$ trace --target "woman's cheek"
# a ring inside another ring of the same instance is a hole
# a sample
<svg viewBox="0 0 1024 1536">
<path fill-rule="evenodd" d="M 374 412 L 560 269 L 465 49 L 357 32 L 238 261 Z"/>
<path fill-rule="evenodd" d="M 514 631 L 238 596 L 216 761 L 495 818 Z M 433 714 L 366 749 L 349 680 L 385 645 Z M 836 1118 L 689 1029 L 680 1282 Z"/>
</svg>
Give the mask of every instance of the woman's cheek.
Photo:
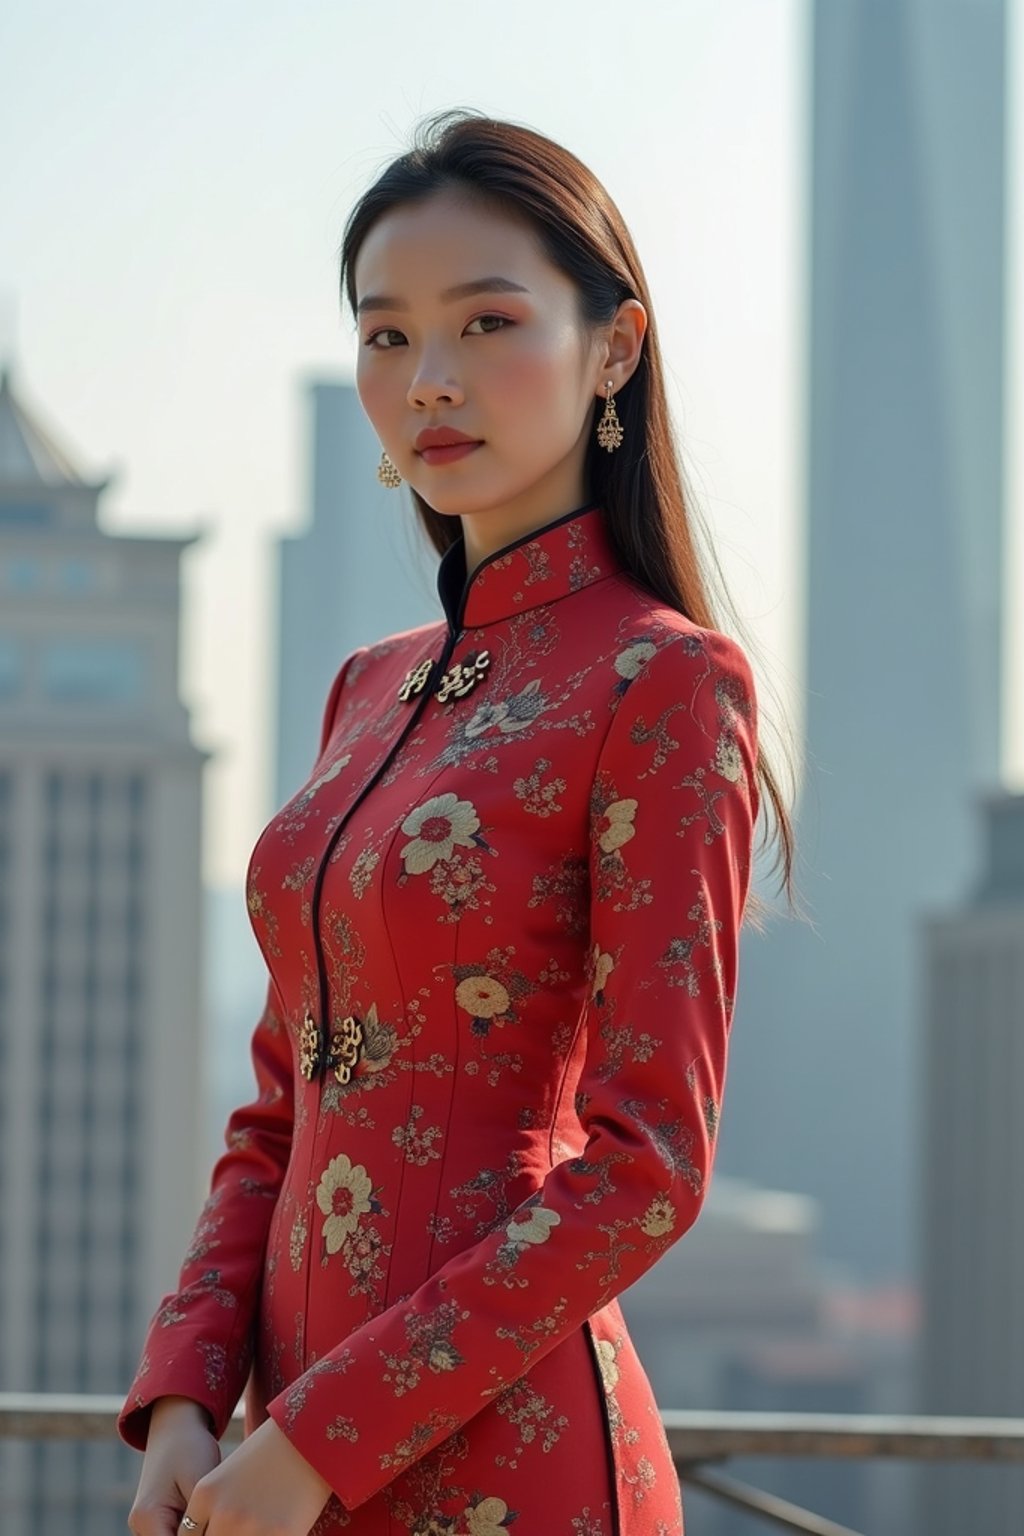
<svg viewBox="0 0 1024 1536">
<path fill-rule="evenodd" d="M 549 403 L 560 396 L 564 387 L 564 371 L 550 353 L 535 348 L 507 349 L 495 368 L 489 382 L 497 396 L 497 406 L 502 413 L 510 411 L 515 402 L 516 415 L 543 416 L 550 407 Z"/>
<path fill-rule="evenodd" d="M 395 385 L 382 379 L 378 370 L 370 364 L 358 364 L 356 374 L 356 386 L 362 407 L 379 437 L 386 438 L 389 434 L 389 418 L 395 415 Z"/>
</svg>

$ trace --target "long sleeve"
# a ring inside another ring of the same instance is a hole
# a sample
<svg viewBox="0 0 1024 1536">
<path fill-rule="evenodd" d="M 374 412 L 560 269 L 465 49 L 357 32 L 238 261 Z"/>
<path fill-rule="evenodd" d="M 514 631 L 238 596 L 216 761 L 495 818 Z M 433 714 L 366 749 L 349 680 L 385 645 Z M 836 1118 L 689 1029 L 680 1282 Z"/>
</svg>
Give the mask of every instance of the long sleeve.
<svg viewBox="0 0 1024 1536">
<path fill-rule="evenodd" d="M 293 1059 L 281 996 L 272 977 L 268 977 L 265 1002 L 251 1038 L 251 1055 L 257 1089 L 254 1100 L 232 1111 L 225 1132 L 225 1149 L 213 1167 L 208 1194 L 200 1212 L 173 1291 L 163 1296 L 146 1332 L 138 1366 L 117 1421 L 119 1437 L 136 1449 L 145 1449 L 153 1401 L 170 1394 L 191 1397 L 206 1409 L 218 1439 L 224 1432 L 247 1379 L 252 1360 L 252 1334 L 269 1225 L 290 1153 L 293 1121 Z M 357 652 L 351 652 L 336 673 L 325 705 L 318 758 L 325 750 L 348 668 Z"/>
<path fill-rule="evenodd" d="M 450 1259 L 412 1293 L 356 1329 L 268 1404 L 270 1416 L 352 1510 L 471 1418 L 604 1304 L 635 1282 L 698 1218 L 711 1174 L 738 971 L 739 932 L 750 878 L 753 827 L 757 817 L 755 692 L 749 664 L 737 643 L 714 629 L 661 633 L 644 666 L 619 696 L 601 749 L 589 799 L 589 932 L 581 1027 L 586 1048 L 574 1106 L 588 1139 L 581 1155 L 558 1163 L 508 1220 Z"/>
</svg>

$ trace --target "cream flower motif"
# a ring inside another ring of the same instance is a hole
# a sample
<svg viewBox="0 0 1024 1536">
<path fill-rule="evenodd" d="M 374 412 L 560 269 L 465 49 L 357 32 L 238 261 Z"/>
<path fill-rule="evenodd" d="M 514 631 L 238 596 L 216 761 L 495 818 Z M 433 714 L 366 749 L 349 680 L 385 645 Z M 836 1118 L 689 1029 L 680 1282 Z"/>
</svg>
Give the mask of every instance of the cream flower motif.
<svg viewBox="0 0 1024 1536">
<path fill-rule="evenodd" d="M 464 979 L 455 990 L 457 1004 L 474 1018 L 491 1018 L 506 1012 L 510 1005 L 510 997 L 506 988 L 496 979 L 490 976 L 473 975 Z"/>
<path fill-rule="evenodd" d="M 455 1370 L 462 1361 L 455 1347 L 450 1340 L 439 1340 L 430 1345 L 427 1359 L 427 1363 L 432 1371 L 436 1373 Z"/>
<path fill-rule="evenodd" d="M 730 734 L 723 732 L 718 739 L 715 764 L 718 774 L 732 782 L 739 782 L 743 775 L 743 761 L 736 738 Z"/>
<path fill-rule="evenodd" d="M 610 953 L 601 951 L 599 943 L 595 942 L 591 952 L 592 958 L 591 962 L 593 975 L 591 989 L 591 996 L 595 997 L 603 988 L 614 967 L 614 960 Z"/>
<path fill-rule="evenodd" d="M 321 1176 L 316 1193 L 317 1204 L 325 1216 L 322 1231 L 328 1253 L 335 1253 L 341 1248 L 347 1236 L 356 1229 L 360 1216 L 371 1209 L 369 1198 L 372 1186 L 364 1166 L 352 1164 L 347 1154 L 340 1154 L 331 1160 Z"/>
<path fill-rule="evenodd" d="M 640 1222 L 643 1231 L 650 1236 L 662 1236 L 675 1226 L 676 1210 L 670 1199 L 665 1196 L 657 1196 L 651 1201 Z"/>
<path fill-rule="evenodd" d="M 552 1228 L 560 1223 L 561 1217 L 556 1211 L 537 1205 L 529 1209 L 529 1217 L 526 1221 L 515 1219 L 510 1222 L 506 1229 L 507 1236 L 515 1242 L 537 1244 L 547 1241 Z"/>
<path fill-rule="evenodd" d="M 599 845 L 604 852 L 609 853 L 619 848 L 631 839 L 635 833 L 634 819 L 638 803 L 636 799 L 621 799 L 608 805 L 604 812 L 605 827 L 598 836 Z"/>
<path fill-rule="evenodd" d="M 350 760 L 351 754 L 343 754 L 331 764 L 329 768 L 309 785 L 300 795 L 299 804 L 304 806 L 314 797 L 321 787 L 335 779 L 343 767 L 347 765 Z"/>
<path fill-rule="evenodd" d="M 409 874 L 420 874 L 429 871 L 437 861 L 451 859 L 456 844 L 473 847 L 473 834 L 481 824 L 472 802 L 459 799 L 455 792 L 448 792 L 428 800 L 413 810 L 401 824 L 401 830 L 413 838 L 400 852 Z"/>
<path fill-rule="evenodd" d="M 657 648 L 653 643 L 640 641 L 632 644 L 615 657 L 614 666 L 619 675 L 626 679 L 633 680 L 656 652 Z"/>
<path fill-rule="evenodd" d="M 619 1373 L 616 1358 L 616 1352 L 614 1344 L 609 1340 L 595 1338 L 594 1342 L 604 1386 L 606 1393 L 613 1391 L 619 1380 Z"/>
<path fill-rule="evenodd" d="M 509 1511 L 507 1503 L 498 1496 L 489 1496 L 466 1510 L 468 1536 L 508 1536 L 508 1528 L 502 1524 Z"/>
</svg>

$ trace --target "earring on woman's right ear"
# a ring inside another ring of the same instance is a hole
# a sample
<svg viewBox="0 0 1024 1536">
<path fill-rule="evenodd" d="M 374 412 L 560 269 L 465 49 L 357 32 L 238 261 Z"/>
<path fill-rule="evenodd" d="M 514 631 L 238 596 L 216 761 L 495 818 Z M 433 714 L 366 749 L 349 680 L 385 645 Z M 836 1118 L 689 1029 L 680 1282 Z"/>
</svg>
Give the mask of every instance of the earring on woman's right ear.
<svg viewBox="0 0 1024 1536">
<path fill-rule="evenodd" d="M 613 381 L 609 380 L 605 383 L 606 396 L 605 409 L 597 427 L 597 437 L 600 445 L 610 453 L 621 445 L 624 435 L 623 427 L 617 415 L 612 394 Z"/>
<path fill-rule="evenodd" d="M 378 478 L 383 485 L 390 488 L 396 488 L 401 485 L 402 481 L 401 477 L 386 451 L 382 451 L 381 457 L 378 467 Z"/>
</svg>

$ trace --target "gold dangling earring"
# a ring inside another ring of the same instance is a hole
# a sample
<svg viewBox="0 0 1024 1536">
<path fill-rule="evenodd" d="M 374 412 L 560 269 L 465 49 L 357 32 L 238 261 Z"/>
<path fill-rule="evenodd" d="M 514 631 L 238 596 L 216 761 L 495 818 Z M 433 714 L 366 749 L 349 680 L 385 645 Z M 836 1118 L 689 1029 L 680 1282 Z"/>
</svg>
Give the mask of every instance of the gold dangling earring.
<svg viewBox="0 0 1024 1536">
<path fill-rule="evenodd" d="M 401 485 L 402 480 L 395 466 L 390 459 L 386 451 L 382 451 L 381 457 L 378 467 L 378 478 L 383 485 L 390 488 L 396 488 Z"/>
<path fill-rule="evenodd" d="M 624 437 L 623 427 L 617 415 L 612 392 L 614 382 L 610 380 L 605 383 L 606 400 L 604 413 L 599 422 L 597 430 L 597 438 L 602 447 L 610 453 L 620 446 Z"/>
</svg>

